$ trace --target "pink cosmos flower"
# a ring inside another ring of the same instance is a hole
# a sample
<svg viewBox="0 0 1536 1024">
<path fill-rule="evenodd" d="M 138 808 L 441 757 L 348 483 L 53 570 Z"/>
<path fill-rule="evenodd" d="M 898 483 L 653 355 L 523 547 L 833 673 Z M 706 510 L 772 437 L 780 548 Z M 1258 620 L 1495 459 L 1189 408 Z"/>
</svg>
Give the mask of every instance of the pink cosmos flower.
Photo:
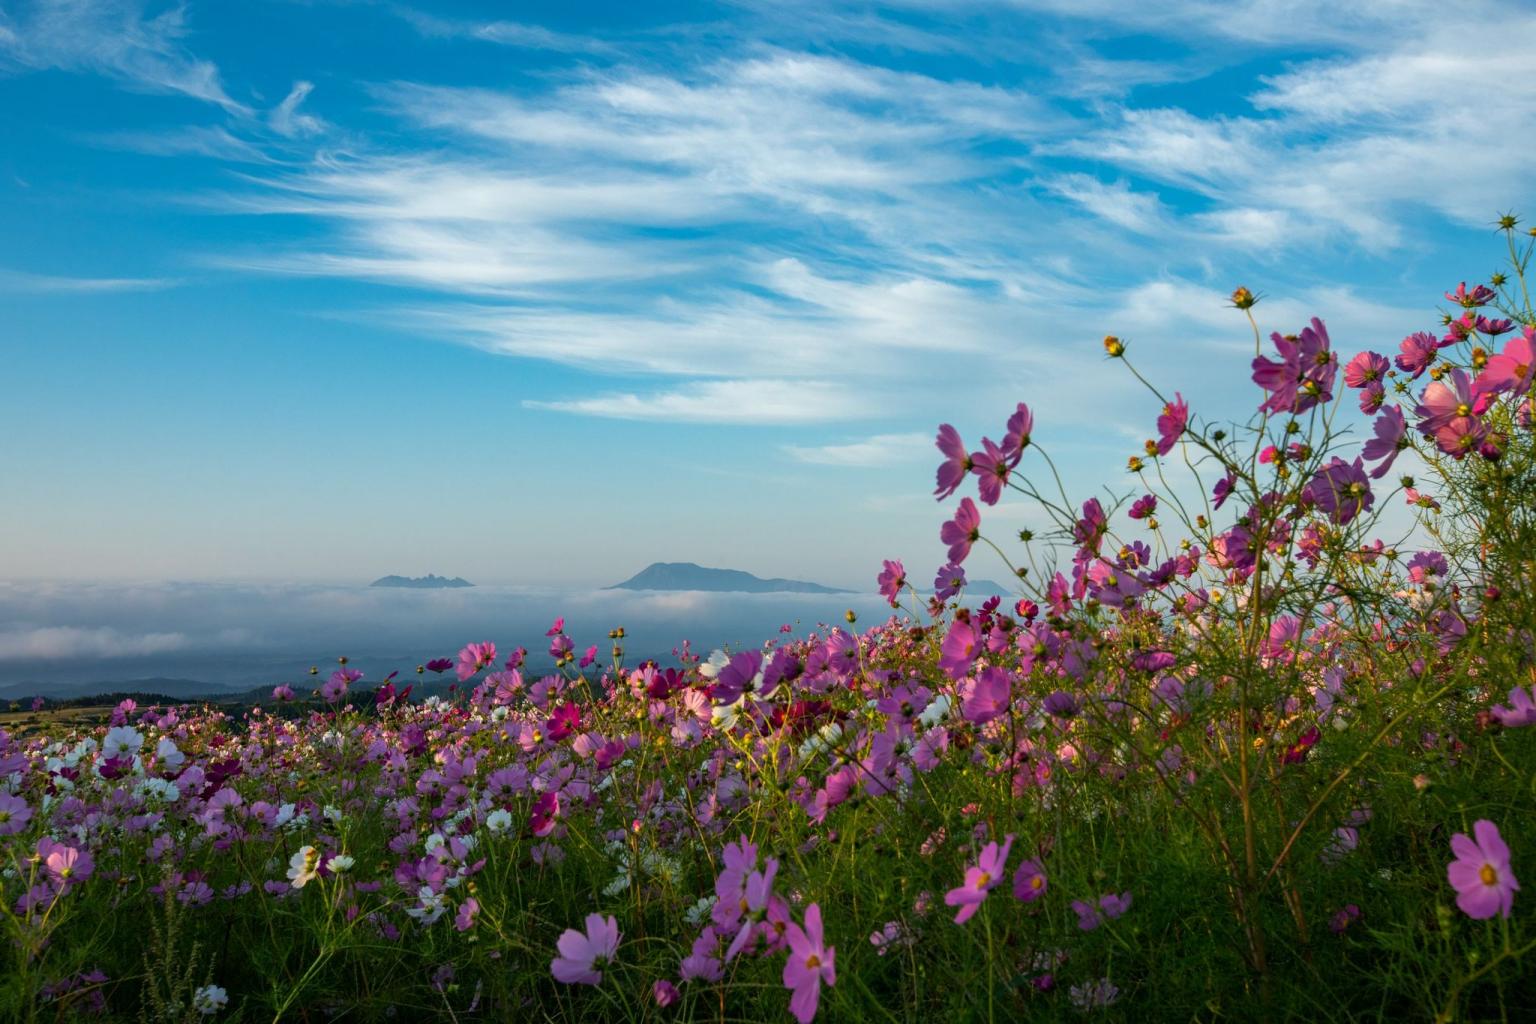
<svg viewBox="0 0 1536 1024">
<path fill-rule="evenodd" d="M 1428 332 L 1417 332 L 1404 338 L 1400 344 L 1400 353 L 1395 359 L 1396 367 L 1405 372 L 1409 372 L 1414 380 L 1421 376 L 1433 361 L 1440 346 L 1438 339 Z"/>
<path fill-rule="evenodd" d="M 1449 424 L 1455 419 L 1473 416 L 1473 407 L 1476 397 L 1472 392 L 1471 383 L 1465 372 L 1457 367 L 1448 374 L 1449 384 L 1443 380 L 1430 382 L 1414 411 L 1422 418 L 1415 426 L 1421 433 L 1432 433 Z"/>
<path fill-rule="evenodd" d="M 1507 728 L 1520 727 L 1536 724 L 1536 686 L 1532 686 L 1529 691 L 1516 687 L 1509 692 L 1510 706 L 1495 706 L 1490 710 L 1494 719 Z M 3 797 L 0 797 L 0 816 L 4 813 Z M 0 833 L 4 832 L 3 816 L 0 818 Z"/>
<path fill-rule="evenodd" d="M 37 850 L 50 877 L 60 887 L 81 883 L 93 873 L 94 863 L 89 852 L 62 844 L 45 837 L 39 843 Z"/>
<path fill-rule="evenodd" d="M 1046 893 L 1048 886 L 1047 877 L 1039 860 L 1031 859 L 1020 864 L 1014 875 L 1013 882 L 1013 892 L 1016 899 L 1027 903 L 1035 901 Z"/>
<path fill-rule="evenodd" d="M 295 694 L 292 688 L 286 684 L 282 684 L 275 687 L 272 692 L 272 699 L 279 701 L 288 701 L 294 699 Z"/>
<path fill-rule="evenodd" d="M 1001 847 L 994 841 L 989 843 L 983 848 L 976 865 L 967 869 L 963 884 L 947 892 L 944 900 L 946 905 L 959 907 L 955 917 L 955 924 L 963 924 L 975 914 L 988 894 L 1003 878 L 1007 859 L 1015 836 L 1009 833 Z"/>
<path fill-rule="evenodd" d="M 1272 339 L 1281 358 L 1279 362 L 1263 357 L 1254 358 L 1252 379 L 1269 394 L 1259 409 L 1276 413 L 1301 413 L 1320 403 L 1331 400 L 1333 383 L 1337 370 L 1337 361 L 1330 349 L 1330 340 L 1322 320 L 1313 317 L 1310 326 L 1293 339 L 1273 333 Z"/>
<path fill-rule="evenodd" d="M 1445 293 L 1446 299 L 1468 309 L 1473 309 L 1487 304 L 1496 297 L 1496 293 L 1485 285 L 1479 284 L 1469 291 L 1465 282 L 1461 282 L 1455 291 Z"/>
<path fill-rule="evenodd" d="M 901 560 L 883 560 L 883 570 L 877 578 L 880 594 L 886 598 L 891 607 L 897 607 L 901 589 L 906 583 L 906 572 Z"/>
<path fill-rule="evenodd" d="M 1379 385 L 1390 368 L 1390 364 L 1386 358 L 1374 352 L 1361 352 L 1351 359 L 1344 369 L 1344 378 L 1347 386 L 1356 389 L 1365 388 L 1372 384 Z"/>
<path fill-rule="evenodd" d="M 1001 448 L 1004 453 L 1010 460 L 1010 468 L 1017 465 L 1024 451 L 1030 444 L 1033 425 L 1033 415 L 1025 403 L 1018 403 L 1016 410 L 1007 422 Z"/>
<path fill-rule="evenodd" d="M 1007 671 L 998 667 L 989 667 L 981 670 L 976 677 L 962 687 L 962 710 L 966 720 L 978 725 L 991 721 L 1004 713 L 1011 702 L 1011 680 Z"/>
<path fill-rule="evenodd" d="M 1511 915 L 1513 895 L 1520 888 L 1509 865 L 1510 852 L 1494 822 L 1482 818 L 1473 824 L 1475 840 L 1462 833 L 1454 834 L 1451 840 L 1451 848 L 1457 859 L 1447 866 L 1448 881 L 1458 891 L 1457 906 L 1473 919 L 1488 919 L 1499 913 L 1506 919 Z"/>
<path fill-rule="evenodd" d="M 1136 500 L 1127 513 L 1130 519 L 1139 520 L 1147 518 L 1155 514 L 1157 507 L 1157 499 L 1155 495 L 1146 494 Z"/>
<path fill-rule="evenodd" d="M 1536 368 L 1536 327 L 1527 326 L 1522 335 L 1511 339 L 1500 354 L 1490 357 L 1477 381 L 1478 391 L 1485 393 L 1509 392 L 1517 396 L 1526 394 L 1531 388 L 1533 373 Z"/>
<path fill-rule="evenodd" d="M 1186 429 L 1190 412 L 1181 394 L 1176 392 L 1174 402 L 1166 404 L 1157 421 L 1159 436 L 1157 444 L 1157 453 L 1161 456 L 1167 455 L 1173 448 Z"/>
<path fill-rule="evenodd" d="M 948 557 L 950 564 L 960 565 L 968 555 L 974 542 L 979 539 L 979 512 L 971 499 L 967 497 L 962 499 L 952 520 L 945 522 L 941 529 L 940 540 L 949 546 Z"/>
<path fill-rule="evenodd" d="M 936 474 L 936 488 L 934 493 L 937 500 L 944 500 L 955 492 L 972 468 L 971 459 L 957 431 L 950 424 L 942 424 L 938 429 L 936 445 L 945 458 L 945 462 L 940 465 Z"/>
<path fill-rule="evenodd" d="M 460 682 L 466 681 L 482 669 L 493 663 L 496 657 L 496 648 L 493 642 L 469 643 L 459 653 L 458 658 L 457 675 Z"/>
<path fill-rule="evenodd" d="M 967 674 L 978 653 L 979 641 L 976 631 L 970 622 L 957 619 L 951 625 L 941 646 L 940 668 L 953 679 L 958 679 Z"/>
<path fill-rule="evenodd" d="M 555 979 L 566 984 L 599 985 L 602 979 L 601 967 L 614 959 L 621 935 L 615 918 L 611 916 L 605 919 L 597 913 L 591 913 L 585 919 L 586 933 L 567 928 L 556 944 L 560 955 L 551 962 L 551 970 Z"/>
<path fill-rule="evenodd" d="M 1097 905 L 1078 900 L 1071 901 L 1070 907 L 1079 916 L 1078 925 L 1081 930 L 1088 931 L 1094 930 L 1105 920 L 1118 919 L 1130 906 L 1133 899 L 1129 891 L 1119 894 L 1112 893 L 1101 896 Z"/>
<path fill-rule="evenodd" d="M 941 600 L 947 600 L 959 593 L 966 583 L 965 573 L 962 567 L 951 564 L 940 568 L 936 576 L 934 585 L 935 597 Z"/>
<path fill-rule="evenodd" d="M 981 500 L 986 504 L 995 505 L 1000 499 L 1011 474 L 1012 465 L 1006 452 L 994 442 L 987 438 L 983 438 L 983 451 L 971 454 L 973 470 L 979 477 L 978 490 Z"/>
<path fill-rule="evenodd" d="M 822 982 L 829 987 L 835 985 L 835 948 L 825 945 L 820 907 L 812 902 L 805 910 L 803 928 L 791 921 L 786 928 L 785 937 L 789 946 L 789 954 L 783 970 L 783 983 L 792 993 L 789 1007 L 799 1024 L 808 1024 L 815 1016 L 819 1001 L 819 992 Z"/>
</svg>

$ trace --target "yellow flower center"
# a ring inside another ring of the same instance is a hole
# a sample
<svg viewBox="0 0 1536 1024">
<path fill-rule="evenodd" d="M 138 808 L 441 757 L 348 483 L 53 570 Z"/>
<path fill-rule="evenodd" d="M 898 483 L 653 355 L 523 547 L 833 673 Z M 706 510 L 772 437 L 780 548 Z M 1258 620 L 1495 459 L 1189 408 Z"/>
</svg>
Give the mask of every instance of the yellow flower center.
<svg viewBox="0 0 1536 1024">
<path fill-rule="evenodd" d="M 806 959 L 805 963 L 807 968 L 813 970 L 818 969 L 821 964 L 819 956 L 815 954 L 811 954 Z"/>
<path fill-rule="evenodd" d="M 1043 887 L 1044 883 L 1044 880 L 1042 876 L 1036 875 L 1030 879 L 1030 887 L 1037 890 Z"/>
<path fill-rule="evenodd" d="M 1456 416 L 1463 417 L 1470 415 L 1470 406 L 1465 403 L 1459 403 L 1456 409 Z"/>
<path fill-rule="evenodd" d="M 991 875 L 986 872 L 981 872 L 978 877 L 977 886 L 978 889 L 984 888 L 991 882 Z"/>
<path fill-rule="evenodd" d="M 1480 868 L 1479 877 L 1480 881 L 1486 886 L 1492 886 L 1496 884 L 1498 880 L 1498 875 L 1496 869 L 1490 864 L 1485 864 Z"/>
</svg>

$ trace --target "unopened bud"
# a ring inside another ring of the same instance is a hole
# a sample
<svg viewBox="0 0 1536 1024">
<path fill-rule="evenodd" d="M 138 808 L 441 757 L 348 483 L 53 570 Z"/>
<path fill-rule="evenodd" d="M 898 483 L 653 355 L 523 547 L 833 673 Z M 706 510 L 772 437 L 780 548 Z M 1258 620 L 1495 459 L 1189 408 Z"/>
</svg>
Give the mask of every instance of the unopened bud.
<svg viewBox="0 0 1536 1024">
<path fill-rule="evenodd" d="M 1125 345 L 1118 337 L 1111 335 L 1107 335 L 1104 339 L 1103 344 L 1106 352 L 1112 358 L 1118 358 L 1122 356 L 1125 350 Z"/>
<path fill-rule="evenodd" d="M 1232 292 L 1231 300 L 1234 307 L 1241 310 L 1251 309 L 1259 299 L 1246 287 L 1240 286 Z"/>
</svg>

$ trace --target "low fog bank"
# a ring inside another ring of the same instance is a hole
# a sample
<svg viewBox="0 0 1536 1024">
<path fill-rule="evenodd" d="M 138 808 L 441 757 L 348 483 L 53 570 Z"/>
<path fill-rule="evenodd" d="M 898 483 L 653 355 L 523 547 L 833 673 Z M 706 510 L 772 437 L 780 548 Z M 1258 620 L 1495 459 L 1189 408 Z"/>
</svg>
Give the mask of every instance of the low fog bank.
<svg viewBox="0 0 1536 1024">
<path fill-rule="evenodd" d="M 405 676 L 431 657 L 452 657 L 466 642 L 492 640 L 503 652 L 522 645 L 538 656 L 548 648 L 545 632 L 559 615 L 580 649 L 595 643 L 606 657 L 610 628 L 625 627 L 626 660 L 666 656 L 685 639 L 705 650 L 724 644 L 760 644 L 787 622 L 800 634 L 823 622 L 841 623 L 846 609 L 857 610 L 862 622 L 872 622 L 890 613 L 878 595 L 760 594 L 578 590 L 498 586 L 453 590 L 409 590 L 350 586 L 184 583 L 141 584 L 0 583 L 0 687 L 33 682 L 44 695 L 53 687 L 167 677 L 240 688 L 304 680 L 312 663 L 327 671 L 342 654 L 371 681 L 397 669 Z"/>
</svg>

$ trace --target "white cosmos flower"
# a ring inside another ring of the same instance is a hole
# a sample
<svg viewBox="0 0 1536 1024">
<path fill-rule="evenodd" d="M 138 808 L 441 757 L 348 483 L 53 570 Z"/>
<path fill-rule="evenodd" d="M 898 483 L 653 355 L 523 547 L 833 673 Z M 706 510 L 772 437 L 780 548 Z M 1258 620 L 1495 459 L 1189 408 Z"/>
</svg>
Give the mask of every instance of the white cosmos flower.
<svg viewBox="0 0 1536 1024">
<path fill-rule="evenodd" d="M 131 757 L 137 754 L 142 747 L 144 740 L 143 734 L 128 726 L 118 726 L 109 730 L 103 741 L 103 754 L 108 758 Z"/>
<path fill-rule="evenodd" d="M 298 850 L 290 859 L 290 865 L 287 872 L 287 876 L 291 881 L 293 888 L 297 889 L 301 888 L 310 881 L 318 877 L 319 854 L 315 847 L 306 845 Z"/>
</svg>

